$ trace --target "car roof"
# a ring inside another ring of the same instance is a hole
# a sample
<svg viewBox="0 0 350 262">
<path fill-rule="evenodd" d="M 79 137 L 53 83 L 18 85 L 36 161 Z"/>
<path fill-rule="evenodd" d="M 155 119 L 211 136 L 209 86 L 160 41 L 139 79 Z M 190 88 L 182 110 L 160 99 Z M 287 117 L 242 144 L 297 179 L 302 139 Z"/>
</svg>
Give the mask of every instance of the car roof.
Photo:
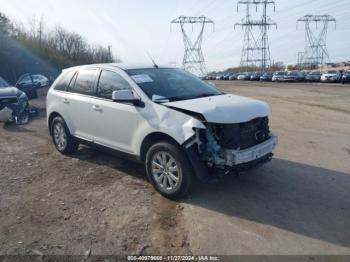
<svg viewBox="0 0 350 262">
<path fill-rule="evenodd" d="M 119 63 L 107 63 L 103 64 L 98 64 L 84 65 L 68 68 L 64 70 L 76 70 L 94 68 L 98 67 L 99 68 L 110 69 L 114 69 L 118 68 L 123 70 L 142 69 L 151 69 L 156 67 L 152 64 L 151 63 L 147 64 L 137 64 Z M 174 68 L 176 67 L 160 65 L 159 64 L 158 68 Z"/>
</svg>

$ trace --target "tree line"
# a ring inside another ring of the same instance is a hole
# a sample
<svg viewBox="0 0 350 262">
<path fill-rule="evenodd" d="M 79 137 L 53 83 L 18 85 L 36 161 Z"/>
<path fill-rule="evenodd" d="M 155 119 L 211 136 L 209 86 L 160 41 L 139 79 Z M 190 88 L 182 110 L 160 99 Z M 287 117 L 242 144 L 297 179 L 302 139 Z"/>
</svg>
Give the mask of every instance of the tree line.
<svg viewBox="0 0 350 262">
<path fill-rule="evenodd" d="M 9 82 L 14 84 L 22 74 L 28 73 L 35 74 L 42 74 L 51 77 L 56 77 L 62 69 L 78 65 L 100 63 L 106 63 L 119 61 L 118 57 L 114 56 L 112 52 L 111 46 L 93 45 L 77 33 L 71 32 L 59 26 L 52 28 L 47 28 L 44 19 L 30 19 L 28 26 L 25 27 L 12 21 L 4 14 L 0 12 L 0 75 Z"/>
</svg>

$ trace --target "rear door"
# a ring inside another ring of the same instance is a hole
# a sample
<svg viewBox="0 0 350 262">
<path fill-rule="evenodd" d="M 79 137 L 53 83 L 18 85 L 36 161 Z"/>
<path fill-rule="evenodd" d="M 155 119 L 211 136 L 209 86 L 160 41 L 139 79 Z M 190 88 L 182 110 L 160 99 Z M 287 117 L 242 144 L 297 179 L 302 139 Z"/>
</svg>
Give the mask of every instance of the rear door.
<svg viewBox="0 0 350 262">
<path fill-rule="evenodd" d="M 95 95 L 96 85 L 96 80 L 98 73 L 98 69 L 84 69 L 79 71 L 70 85 L 67 90 L 68 93 L 62 101 L 65 106 L 65 110 L 67 117 L 66 121 L 72 135 L 85 140 L 89 141 L 93 141 L 93 132 L 94 126 L 91 105 L 91 98 Z"/>
<path fill-rule="evenodd" d="M 140 114 L 137 110 L 143 110 L 132 104 L 119 103 L 112 101 L 112 92 L 118 90 L 133 89 L 123 76 L 117 72 L 106 70 L 102 70 L 99 79 L 97 87 L 97 96 L 91 100 L 91 106 L 93 118 L 92 120 L 94 124 L 94 139 L 95 143 L 112 148 L 116 150 L 131 154 L 135 154 L 132 149 L 132 139 L 137 129 L 137 126 L 140 120 Z"/>
</svg>

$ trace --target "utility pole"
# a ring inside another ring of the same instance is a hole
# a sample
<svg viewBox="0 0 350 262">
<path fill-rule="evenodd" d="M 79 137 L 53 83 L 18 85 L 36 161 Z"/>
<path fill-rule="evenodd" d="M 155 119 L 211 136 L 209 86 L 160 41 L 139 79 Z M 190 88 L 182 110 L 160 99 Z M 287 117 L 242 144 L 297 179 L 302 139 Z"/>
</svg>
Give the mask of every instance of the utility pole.
<svg viewBox="0 0 350 262">
<path fill-rule="evenodd" d="M 181 16 L 171 21 L 171 25 L 174 24 L 180 24 L 182 34 L 185 48 L 185 51 L 183 61 L 183 69 L 192 73 L 198 76 L 204 76 L 207 74 L 207 70 L 204 57 L 202 50 L 202 45 L 205 26 L 212 23 L 214 31 L 214 22 L 205 16 L 192 17 Z M 191 39 L 185 28 L 188 24 L 192 26 L 192 31 L 193 33 L 193 28 L 196 23 L 200 26 L 200 30 L 193 43 Z"/>
<path fill-rule="evenodd" d="M 264 72 L 270 67 L 271 63 L 270 51 L 268 37 L 268 31 L 271 26 L 273 26 L 277 28 L 277 24 L 267 15 L 267 10 L 269 5 L 273 5 L 275 11 L 275 2 L 271 0 L 240 0 L 237 5 L 237 12 L 240 5 L 246 5 L 246 17 L 239 22 L 235 23 L 235 28 L 238 26 L 242 26 L 245 30 L 244 42 L 243 45 L 241 63 L 241 67 L 249 68 L 253 67 L 255 68 L 260 67 Z M 257 12 L 259 6 L 263 7 L 263 12 L 261 19 L 252 19 L 250 12 L 250 6 L 255 6 Z M 258 37 L 254 37 L 254 28 L 258 28 L 259 32 L 257 32 Z"/>
<path fill-rule="evenodd" d="M 246 4 L 246 15 L 244 19 L 234 25 L 236 29 L 236 26 L 242 26 L 243 29 L 244 27 L 244 41 L 242 50 L 240 66 L 241 68 L 245 68 L 246 71 L 249 71 L 249 68 L 255 68 L 257 67 L 256 52 L 259 50 L 258 45 L 255 38 L 254 37 L 253 32 L 253 28 L 251 25 L 252 22 L 250 14 L 250 4 Z"/>
<path fill-rule="evenodd" d="M 305 23 L 305 48 L 301 64 L 303 67 L 312 69 L 321 65 L 327 60 L 329 60 L 329 54 L 327 50 L 327 37 L 328 27 L 329 23 L 334 23 L 336 27 L 336 20 L 333 16 L 327 15 L 306 15 L 301 18 L 297 20 L 297 28 L 299 23 Z M 321 30 L 318 30 L 319 24 L 321 24 Z M 312 26 L 314 23 L 315 29 L 313 30 Z"/>
<path fill-rule="evenodd" d="M 304 52 L 298 52 L 298 56 L 297 61 L 298 70 L 301 70 L 302 68 L 303 53 Z"/>
</svg>

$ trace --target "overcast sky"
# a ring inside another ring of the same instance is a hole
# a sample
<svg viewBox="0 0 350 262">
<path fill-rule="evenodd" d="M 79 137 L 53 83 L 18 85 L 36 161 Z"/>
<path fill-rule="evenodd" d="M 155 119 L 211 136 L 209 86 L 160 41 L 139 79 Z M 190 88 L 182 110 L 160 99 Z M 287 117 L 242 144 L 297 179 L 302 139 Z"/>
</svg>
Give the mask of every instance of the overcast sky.
<svg viewBox="0 0 350 262">
<path fill-rule="evenodd" d="M 49 27 L 60 25 L 69 30 L 77 32 L 87 38 L 90 42 L 100 44 L 112 46 L 114 53 L 118 54 L 124 62 L 137 63 L 149 62 L 146 52 L 149 52 L 159 64 L 166 64 L 175 62 L 180 66 L 183 55 L 183 43 L 180 28 L 175 26 L 170 31 L 170 21 L 181 15 L 192 16 L 205 15 L 216 22 L 214 33 L 211 27 L 206 28 L 203 45 L 203 50 L 209 70 L 225 69 L 239 64 L 242 45 L 243 35 L 241 28 L 234 29 L 234 23 L 243 18 L 245 14 L 243 7 L 238 14 L 236 8 L 238 0 L 97 0 L 0 0 L 0 11 L 6 14 L 11 18 L 26 23 L 30 17 L 43 17 Z M 297 62 L 297 52 L 304 49 L 305 34 L 302 26 L 296 29 L 296 20 L 306 14 L 330 14 L 337 19 L 337 30 L 331 25 L 328 35 L 328 50 L 332 60 L 337 61 L 350 60 L 350 0 L 276 0 L 276 12 L 269 8 L 269 16 L 278 23 L 278 29 L 270 29 L 269 33 L 272 61 L 283 61 L 287 64 Z"/>
</svg>

